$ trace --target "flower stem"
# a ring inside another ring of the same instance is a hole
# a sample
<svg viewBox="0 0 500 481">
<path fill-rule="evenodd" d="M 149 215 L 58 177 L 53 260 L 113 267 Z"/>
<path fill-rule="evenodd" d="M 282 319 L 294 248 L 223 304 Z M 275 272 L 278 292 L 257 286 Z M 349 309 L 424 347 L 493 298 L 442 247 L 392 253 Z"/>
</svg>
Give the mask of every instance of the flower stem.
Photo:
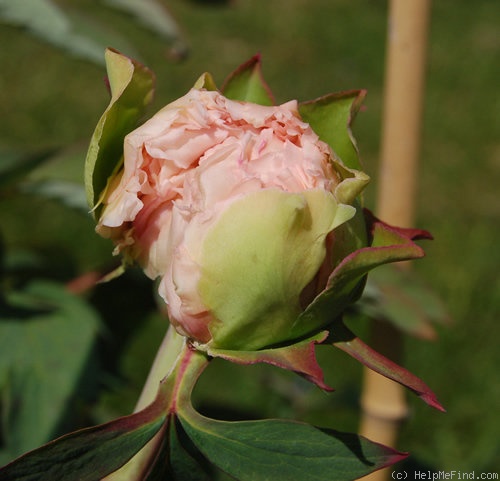
<svg viewBox="0 0 500 481">
<path fill-rule="evenodd" d="M 134 413 L 140 411 L 152 402 L 155 398 L 160 381 L 172 371 L 176 365 L 178 359 L 182 352 L 186 341 L 185 337 L 182 336 L 170 325 L 166 334 L 158 350 L 147 378 L 140 396 L 134 409 Z"/>
</svg>

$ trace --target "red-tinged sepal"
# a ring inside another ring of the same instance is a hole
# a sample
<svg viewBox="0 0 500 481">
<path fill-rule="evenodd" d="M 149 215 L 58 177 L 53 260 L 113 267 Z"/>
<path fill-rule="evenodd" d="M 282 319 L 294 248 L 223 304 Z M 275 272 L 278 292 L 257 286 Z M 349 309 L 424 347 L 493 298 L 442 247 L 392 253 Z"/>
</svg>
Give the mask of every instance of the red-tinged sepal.
<svg viewBox="0 0 500 481">
<path fill-rule="evenodd" d="M 425 402 L 429 405 L 441 411 L 445 411 L 433 392 L 422 380 L 410 372 L 379 353 L 367 345 L 353 333 L 340 321 L 335 323 L 328 341 L 357 360 L 370 369 L 406 387 L 415 393 Z"/>
<path fill-rule="evenodd" d="M 328 337 L 328 331 L 322 331 L 313 336 L 294 344 L 282 347 L 270 348 L 254 351 L 244 351 L 230 350 L 207 348 L 207 354 L 212 357 L 219 357 L 229 361 L 241 364 L 246 364 L 267 363 L 285 369 L 293 371 L 315 384 L 322 389 L 326 391 L 332 391 L 333 389 L 325 384 L 322 370 L 317 362 L 315 354 L 315 345 L 321 343 Z"/>
<path fill-rule="evenodd" d="M 293 329 L 298 333 L 303 332 L 305 325 L 313 326 L 318 325 L 327 326 L 343 313 L 346 308 L 360 297 L 368 272 L 378 266 L 389 263 L 420 258 L 424 256 L 424 250 L 413 241 L 419 239 L 431 239 L 432 237 L 427 231 L 418 229 L 406 229 L 391 226 L 379 220 L 367 210 L 364 211 L 368 236 L 368 246 L 360 248 L 345 257 L 335 268 L 329 278 L 325 288 L 308 306 L 298 318 Z"/>
</svg>

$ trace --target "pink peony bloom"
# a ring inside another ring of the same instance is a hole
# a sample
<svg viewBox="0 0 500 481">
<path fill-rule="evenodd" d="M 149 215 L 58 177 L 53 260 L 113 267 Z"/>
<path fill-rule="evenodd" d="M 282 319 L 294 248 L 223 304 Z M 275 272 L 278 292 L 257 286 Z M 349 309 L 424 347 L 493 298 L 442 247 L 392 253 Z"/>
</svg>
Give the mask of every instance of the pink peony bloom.
<svg viewBox="0 0 500 481">
<path fill-rule="evenodd" d="M 230 349 L 256 349 L 289 339 L 294 320 L 304 307 L 304 299 L 311 300 L 319 289 L 310 287 L 321 277 L 322 288 L 332 267 L 326 255 L 329 236 L 333 229 L 353 216 L 356 210 L 345 201 L 346 184 L 354 179 L 343 180 L 331 150 L 299 116 L 295 100 L 276 107 L 229 100 L 216 91 L 193 89 L 183 97 L 168 105 L 125 138 L 123 168 L 109 183 L 97 229 L 99 233 L 114 240 L 118 251 L 138 261 L 150 278 L 160 277 L 159 293 L 167 303 L 170 320 L 178 331 L 200 343 Z"/>
</svg>

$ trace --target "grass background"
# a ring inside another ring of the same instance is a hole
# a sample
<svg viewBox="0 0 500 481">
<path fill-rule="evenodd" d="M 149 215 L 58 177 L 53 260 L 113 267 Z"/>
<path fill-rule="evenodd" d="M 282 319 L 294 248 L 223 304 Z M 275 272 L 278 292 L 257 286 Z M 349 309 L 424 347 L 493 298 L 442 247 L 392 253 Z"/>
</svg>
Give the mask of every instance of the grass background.
<svg viewBox="0 0 500 481">
<path fill-rule="evenodd" d="M 435 412 L 411 396 L 411 414 L 401 433 L 400 448 L 411 451 L 414 463 L 438 470 L 498 471 L 500 458 L 498 401 L 500 397 L 498 327 L 500 301 L 499 266 L 500 174 L 499 109 L 498 80 L 500 76 L 500 4 L 493 0 L 438 0 L 433 4 L 429 44 L 428 69 L 418 197 L 418 226 L 431 230 L 436 240 L 425 245 L 427 257 L 414 266 L 447 305 L 455 324 L 440 331 L 436 342 L 407 339 L 405 365 L 433 387 L 448 413 Z M 236 0 L 232 3 L 170 0 L 169 7 L 183 29 L 191 53 L 182 63 L 169 59 L 169 45 L 127 16 L 89 0 L 60 1 L 61 6 L 77 8 L 127 37 L 142 59 L 157 75 L 156 109 L 185 93 L 203 71 L 210 71 L 219 85 L 228 73 L 258 51 L 262 53 L 264 74 L 279 102 L 295 98 L 305 101 L 335 90 L 367 88 L 366 109 L 357 117 L 355 132 L 366 171 L 374 178 L 366 200 L 374 208 L 380 133 L 387 9 L 387 2 L 368 0 Z M 14 27 L 0 25 L 0 148 L 29 151 L 63 145 L 67 149 L 35 175 L 82 181 L 84 150 L 96 123 L 109 100 L 103 84 L 104 68 L 61 52 Z M 328 380 L 338 391 L 327 396 L 288 375 L 267 367 L 241 367 L 214 362 L 195 393 L 204 409 L 224 417 L 267 415 L 292 416 L 355 432 L 357 427 L 361 369 L 341 353 L 320 350 L 320 356 Z M 100 384 L 85 420 L 96 423 L 130 411 L 165 327 L 155 310 L 151 284 L 134 270 L 121 279 L 93 291 L 89 299 L 99 311 L 107 330 L 100 340 Z M 53 202 L 24 195 L 0 199 L 0 226 L 7 254 L 13 256 L 26 249 L 36 250 L 44 260 L 45 275 L 63 281 L 111 262 L 110 245 L 96 237 L 90 217 Z M 117 320 L 117 312 L 128 314 Z"/>
</svg>

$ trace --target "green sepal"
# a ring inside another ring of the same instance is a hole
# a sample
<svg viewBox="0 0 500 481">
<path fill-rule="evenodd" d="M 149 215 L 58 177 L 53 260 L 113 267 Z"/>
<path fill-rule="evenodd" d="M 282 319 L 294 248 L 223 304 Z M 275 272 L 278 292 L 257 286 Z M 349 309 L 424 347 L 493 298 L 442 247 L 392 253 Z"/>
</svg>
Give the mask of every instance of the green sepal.
<svg viewBox="0 0 500 481">
<path fill-rule="evenodd" d="M 270 89 L 263 78 L 261 70 L 261 56 L 257 54 L 239 67 L 231 74 L 225 80 L 221 89 L 224 96 L 230 99 L 235 100 L 255 103 L 261 105 L 270 106 L 275 104 L 274 97 Z"/>
<path fill-rule="evenodd" d="M 198 79 L 195 83 L 193 87 L 195 89 L 205 89 L 209 91 L 217 91 L 218 89 L 213 78 L 211 74 L 207 72 L 204 72 Z"/>
<path fill-rule="evenodd" d="M 123 140 L 126 135 L 135 128 L 153 98 L 154 74 L 144 66 L 112 49 L 107 49 L 105 54 L 111 97 L 110 103 L 98 123 L 92 137 L 85 162 L 85 184 L 88 203 L 98 220 L 100 211 L 100 204 L 110 177 L 118 171 L 123 161 Z"/>
<path fill-rule="evenodd" d="M 365 215 L 359 200 L 357 198 L 353 203 L 353 207 L 356 207 L 356 212 L 353 218 L 342 224 L 337 227 L 334 233 L 334 238 L 335 248 L 332 253 L 332 265 L 334 268 L 348 256 L 358 250 L 368 246 L 368 236 Z"/>
<path fill-rule="evenodd" d="M 356 143 L 351 131 L 351 124 L 355 117 L 366 95 L 366 90 L 355 90 L 330 94 L 311 101 L 304 102 L 299 104 L 299 112 L 303 120 L 311 125 L 312 128 L 321 139 L 328 144 L 347 167 L 354 169 L 361 170 Z"/>
</svg>

